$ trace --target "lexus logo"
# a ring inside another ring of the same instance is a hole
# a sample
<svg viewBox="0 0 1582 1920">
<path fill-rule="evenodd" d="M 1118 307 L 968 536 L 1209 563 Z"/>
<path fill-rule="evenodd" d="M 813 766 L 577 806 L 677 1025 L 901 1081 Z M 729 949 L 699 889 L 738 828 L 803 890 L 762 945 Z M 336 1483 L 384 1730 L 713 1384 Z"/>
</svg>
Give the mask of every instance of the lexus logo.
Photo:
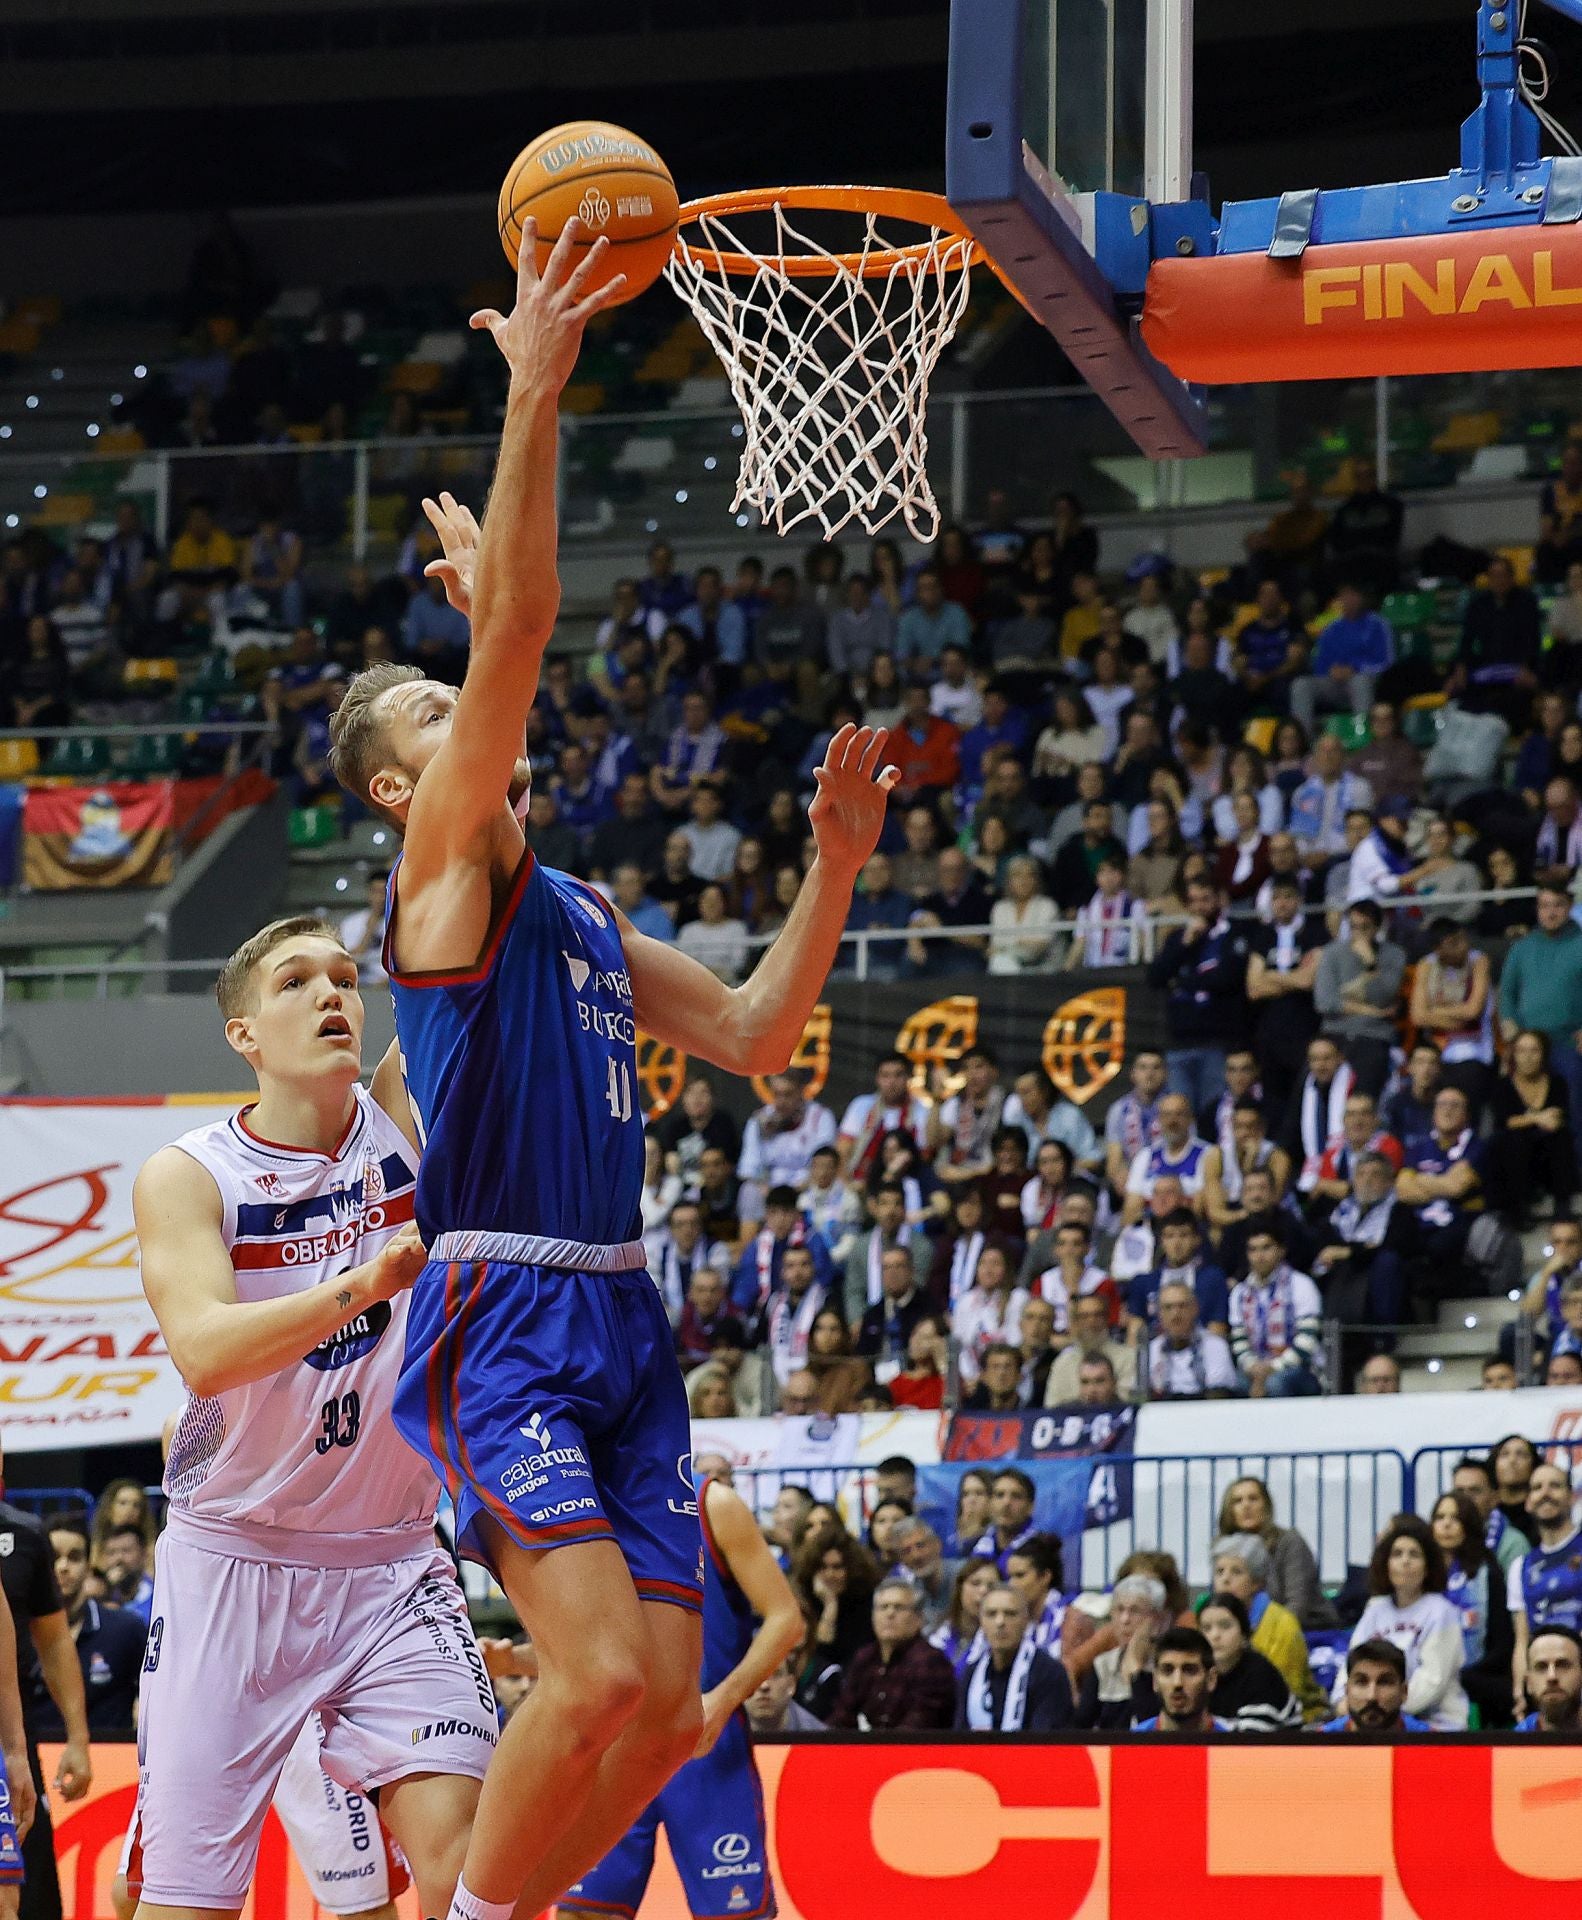
<svg viewBox="0 0 1582 1920">
<path fill-rule="evenodd" d="M 722 1864 L 737 1864 L 745 1860 L 751 1851 L 750 1841 L 745 1834 L 735 1832 L 722 1835 L 714 1842 L 712 1851 L 716 1860 Z"/>
</svg>

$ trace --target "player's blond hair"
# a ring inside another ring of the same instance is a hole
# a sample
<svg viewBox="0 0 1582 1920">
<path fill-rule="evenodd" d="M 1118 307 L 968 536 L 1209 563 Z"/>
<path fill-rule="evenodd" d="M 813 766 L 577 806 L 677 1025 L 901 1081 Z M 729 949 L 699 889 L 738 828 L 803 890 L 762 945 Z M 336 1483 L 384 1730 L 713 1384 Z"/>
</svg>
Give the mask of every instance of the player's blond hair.
<svg viewBox="0 0 1582 1920">
<path fill-rule="evenodd" d="M 373 799 L 369 790 L 372 779 L 388 761 L 387 718 L 380 706 L 383 696 L 397 686 L 427 678 L 418 667 L 382 661 L 354 675 L 336 712 L 331 716 L 329 764 L 339 784 L 388 820 L 390 816 Z"/>
<path fill-rule="evenodd" d="M 287 941 L 300 937 L 317 937 L 341 946 L 339 934 L 317 915 L 295 915 L 275 921 L 267 925 L 237 948 L 223 966 L 216 983 L 216 995 L 222 1016 L 228 1021 L 255 1010 L 258 1004 L 257 969 L 266 958 Z"/>
</svg>

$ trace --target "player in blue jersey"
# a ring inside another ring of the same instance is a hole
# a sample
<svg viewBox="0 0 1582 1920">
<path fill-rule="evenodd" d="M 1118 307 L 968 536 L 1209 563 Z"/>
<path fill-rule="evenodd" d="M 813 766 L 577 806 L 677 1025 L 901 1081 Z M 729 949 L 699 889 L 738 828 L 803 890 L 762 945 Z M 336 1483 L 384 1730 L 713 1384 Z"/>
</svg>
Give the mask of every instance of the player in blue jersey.
<svg viewBox="0 0 1582 1920">
<path fill-rule="evenodd" d="M 662 1823 L 695 1920 L 756 1920 L 775 1913 L 761 1790 L 742 1705 L 801 1640 L 806 1626 L 792 1590 L 747 1506 L 723 1481 L 698 1475 L 698 1502 L 705 1543 L 703 1684 L 706 1728 L 697 1755 L 672 1778 L 616 1847 L 575 1885 L 557 1907 L 558 1920 L 584 1915 L 637 1915 L 653 1865 L 657 1829 Z"/>
<path fill-rule="evenodd" d="M 1539 1542 L 1512 1565 L 1508 1575 L 1507 1598 L 1515 1632 L 1513 1655 L 1513 1689 L 1518 1708 L 1525 1697 L 1529 1640 L 1541 1625 L 1554 1625 L 1582 1631 L 1582 1531 L 1574 1521 L 1572 1488 L 1567 1470 L 1552 1462 L 1542 1462 L 1532 1470 L 1525 1507 L 1538 1526 Z"/>
<path fill-rule="evenodd" d="M 529 777 L 519 752 L 558 608 L 555 507 L 558 394 L 573 370 L 584 324 L 621 286 L 589 293 L 605 255 L 602 239 L 573 267 L 581 226 L 571 221 L 540 276 L 527 233 L 512 314 L 481 313 L 511 371 L 490 510 L 481 531 L 450 497 L 426 505 L 446 551 L 430 568 L 472 620 L 472 657 L 460 694 L 408 668 L 377 666 L 354 679 L 333 724 L 336 775 L 404 836 L 404 853 L 392 877 L 386 953 L 409 1092 L 426 1137 L 416 1216 L 431 1258 L 414 1288 L 396 1422 L 442 1473 L 456 1503 L 461 1549 L 492 1566 L 534 1641 L 542 1679 L 505 1731 L 487 1779 L 452 1912 L 455 1920 L 505 1920 L 515 1905 L 536 1914 L 603 1856 L 698 1744 L 701 1552 L 682 1379 L 639 1235 L 643 1121 L 635 1063 L 635 1028 L 738 1074 L 777 1072 L 791 1057 L 836 954 L 857 873 L 877 840 L 895 770 L 881 767 L 884 735 L 847 726 L 831 739 L 809 819 L 817 853 L 781 935 L 744 985 L 731 990 L 677 949 L 643 936 L 588 886 L 537 864 L 510 802 Z"/>
</svg>

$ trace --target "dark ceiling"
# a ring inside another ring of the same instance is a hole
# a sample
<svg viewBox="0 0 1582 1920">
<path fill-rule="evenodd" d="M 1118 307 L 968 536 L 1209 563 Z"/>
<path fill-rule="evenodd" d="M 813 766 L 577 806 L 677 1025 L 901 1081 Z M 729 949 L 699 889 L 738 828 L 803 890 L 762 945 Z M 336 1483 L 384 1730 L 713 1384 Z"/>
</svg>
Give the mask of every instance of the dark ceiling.
<svg viewBox="0 0 1582 1920">
<path fill-rule="evenodd" d="M 944 0 L 609 0 L 599 9 L 582 0 L 60 0 L 0 0 L 0 174 L 6 211 L 33 212 L 256 205 L 493 192 L 511 154 L 543 126 L 585 114 L 634 124 L 667 155 L 686 194 L 729 185 L 821 178 L 939 183 L 942 163 L 947 5 Z M 1197 163 L 1208 171 L 1215 199 L 1445 171 L 1455 159 L 1457 124 L 1473 104 L 1474 5 L 1461 0 L 1199 0 L 1195 71 Z M 1560 57 L 1553 105 L 1582 121 L 1582 30 L 1536 8 L 1533 24 Z"/>
</svg>

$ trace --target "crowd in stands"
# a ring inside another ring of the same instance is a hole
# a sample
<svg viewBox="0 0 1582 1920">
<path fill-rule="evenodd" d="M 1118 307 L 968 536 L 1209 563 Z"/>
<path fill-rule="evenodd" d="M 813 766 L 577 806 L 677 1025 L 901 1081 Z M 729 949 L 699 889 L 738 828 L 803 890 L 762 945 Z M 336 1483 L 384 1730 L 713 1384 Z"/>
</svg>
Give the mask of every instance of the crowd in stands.
<svg viewBox="0 0 1582 1920">
<path fill-rule="evenodd" d="M 748 1704 L 756 1732 L 945 1729 L 986 1732 L 1086 1729 L 1257 1734 L 1295 1730 L 1424 1732 L 1506 1728 L 1582 1732 L 1582 1573 L 1569 1472 L 1515 1437 L 1458 1464 L 1430 1519 L 1397 1514 L 1380 1533 L 1368 1565 L 1354 1568 L 1333 1598 L 1324 1591 L 1309 1542 L 1278 1522 L 1267 1485 L 1248 1477 L 1227 1488 L 1208 1550 L 1212 1581 L 1194 1600 L 1172 1553 L 1139 1549 L 1120 1564 L 1109 1587 L 1091 1591 L 1068 1579 L 1060 1540 L 1033 1527 L 1034 1483 L 1015 1466 L 965 1470 L 952 1523 L 941 1529 L 917 1511 L 915 1468 L 899 1456 L 881 1463 L 861 1536 L 849 1530 L 840 1508 L 795 1485 L 782 1486 L 765 1527 L 805 1610 L 807 1642 Z"/>
</svg>

